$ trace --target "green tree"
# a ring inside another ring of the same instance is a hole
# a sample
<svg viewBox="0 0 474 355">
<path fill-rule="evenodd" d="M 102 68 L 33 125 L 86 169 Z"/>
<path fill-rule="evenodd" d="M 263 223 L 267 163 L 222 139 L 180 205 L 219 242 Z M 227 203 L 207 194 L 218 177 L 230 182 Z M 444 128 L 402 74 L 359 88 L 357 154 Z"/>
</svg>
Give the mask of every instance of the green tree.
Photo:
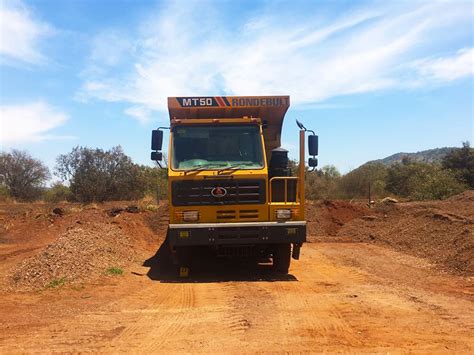
<svg viewBox="0 0 474 355">
<path fill-rule="evenodd" d="M 405 158 L 401 163 L 393 164 L 388 170 L 386 186 L 387 190 L 399 196 L 411 198 L 416 200 L 435 199 L 443 199 L 460 192 L 464 190 L 466 186 L 459 182 L 451 171 L 446 170 L 437 165 L 424 163 L 415 162 Z"/>
<path fill-rule="evenodd" d="M 351 171 L 345 175 L 340 179 L 339 188 L 343 197 L 348 199 L 357 198 L 367 198 L 369 191 L 369 183 L 372 197 L 382 197 L 387 194 L 385 187 L 387 174 L 387 167 L 381 163 L 367 163 Z"/>
<path fill-rule="evenodd" d="M 0 201 L 5 201 L 9 200 L 10 196 L 9 190 L 6 186 L 2 185 L 0 185 Z"/>
<path fill-rule="evenodd" d="M 40 197 L 45 184 L 50 177 L 49 169 L 39 160 L 35 159 L 28 153 L 24 151 L 13 150 L 9 153 L 0 152 L 0 185 L 7 189 L 9 195 L 15 199 L 31 201 Z"/>
<path fill-rule="evenodd" d="M 73 196 L 69 188 L 66 186 L 58 182 L 55 182 L 50 188 L 46 189 L 43 196 L 44 200 L 48 202 L 55 203 L 63 201 L 68 201 L 73 200 Z"/>
<path fill-rule="evenodd" d="M 340 173 L 334 165 L 327 165 L 313 172 L 306 171 L 305 178 L 306 182 L 305 187 L 306 197 L 309 199 L 330 199 L 339 197 L 338 184 L 341 177 Z"/>
<path fill-rule="evenodd" d="M 58 156 L 56 166 L 56 174 L 64 181 L 69 181 L 70 190 L 75 200 L 83 202 L 90 202 L 94 201 L 101 202 L 107 200 L 128 200 L 141 198 L 144 192 L 144 188 L 141 183 L 140 176 L 140 167 L 132 162 L 131 158 L 124 154 L 122 148 L 118 146 L 106 151 L 99 149 L 95 149 L 77 146 L 70 153 Z"/>
<path fill-rule="evenodd" d="M 443 168 L 452 171 L 458 179 L 462 182 L 467 184 L 472 188 L 474 188 L 474 148 L 470 148 L 470 144 L 467 140 L 467 142 L 463 142 L 463 147 L 460 149 L 456 149 L 447 154 L 442 161 Z"/>
<path fill-rule="evenodd" d="M 144 189 L 144 194 L 152 196 L 158 200 L 165 199 L 167 196 L 167 192 L 168 188 L 167 183 L 168 177 L 167 173 L 167 169 L 161 168 L 157 166 L 153 167 L 141 165 L 140 168 L 140 177 L 141 183 Z"/>
</svg>

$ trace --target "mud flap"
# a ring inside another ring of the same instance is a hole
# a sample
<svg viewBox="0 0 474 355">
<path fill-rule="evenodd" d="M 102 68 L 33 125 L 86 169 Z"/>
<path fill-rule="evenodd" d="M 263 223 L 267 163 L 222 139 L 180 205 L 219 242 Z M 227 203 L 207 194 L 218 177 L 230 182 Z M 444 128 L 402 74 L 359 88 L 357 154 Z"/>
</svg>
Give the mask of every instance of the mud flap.
<svg viewBox="0 0 474 355">
<path fill-rule="evenodd" d="M 299 260 L 300 254 L 301 244 L 295 244 L 297 243 L 293 244 L 292 253 L 292 258 L 296 260 Z"/>
<path fill-rule="evenodd" d="M 178 268 L 178 274 L 180 278 L 185 278 L 189 277 L 190 270 L 192 258 L 192 252 L 191 247 L 177 247 L 176 249 L 175 247 L 175 252 L 176 260 Z"/>
</svg>

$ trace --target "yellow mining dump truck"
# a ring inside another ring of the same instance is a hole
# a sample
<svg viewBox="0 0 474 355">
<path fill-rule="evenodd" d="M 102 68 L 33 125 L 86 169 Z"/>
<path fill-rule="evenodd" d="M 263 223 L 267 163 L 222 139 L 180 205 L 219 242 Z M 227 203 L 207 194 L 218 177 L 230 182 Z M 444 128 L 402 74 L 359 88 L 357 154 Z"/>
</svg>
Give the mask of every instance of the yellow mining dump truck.
<svg viewBox="0 0 474 355">
<path fill-rule="evenodd" d="M 221 256 L 237 257 L 258 256 L 272 258 L 275 271 L 284 273 L 288 272 L 291 256 L 298 260 L 301 246 L 306 240 L 306 228 L 304 204 L 304 189 L 305 155 L 304 148 L 305 132 L 313 132 L 308 138 L 310 158 L 307 164 L 315 170 L 318 138 L 313 131 L 307 131 L 301 123 L 297 122 L 300 128 L 300 158 L 297 177 L 289 169 L 288 152 L 280 147 L 282 123 L 290 104 L 290 96 L 253 96 L 231 97 L 215 96 L 211 97 L 168 97 L 170 128 L 167 169 L 168 173 L 168 190 L 170 214 L 168 242 L 183 277 L 187 274 L 193 249 L 204 246 L 209 247 Z M 152 132 L 152 160 L 161 161 L 163 134 L 163 127 Z"/>
</svg>

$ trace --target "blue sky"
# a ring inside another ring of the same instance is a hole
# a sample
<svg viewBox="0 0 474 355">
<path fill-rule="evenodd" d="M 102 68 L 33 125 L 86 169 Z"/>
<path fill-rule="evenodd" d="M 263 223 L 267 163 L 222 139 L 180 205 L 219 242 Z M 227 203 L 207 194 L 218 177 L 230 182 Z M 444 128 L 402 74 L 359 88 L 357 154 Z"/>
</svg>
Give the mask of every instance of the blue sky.
<svg viewBox="0 0 474 355">
<path fill-rule="evenodd" d="M 292 103 L 284 125 L 283 144 L 296 159 L 297 129 L 294 120 L 298 118 L 320 135 L 320 165 L 333 164 L 344 173 L 369 160 L 380 158 L 399 152 L 413 152 L 437 147 L 460 146 L 462 141 L 473 140 L 474 2 L 364 1 L 114 1 L 18 1 L 0 0 L 0 86 L 1 150 L 24 149 L 53 167 L 57 155 L 68 152 L 76 145 L 105 148 L 120 145 L 138 163 L 149 164 L 149 143 L 151 129 L 167 123 L 166 100 L 167 96 L 290 94 Z"/>
</svg>

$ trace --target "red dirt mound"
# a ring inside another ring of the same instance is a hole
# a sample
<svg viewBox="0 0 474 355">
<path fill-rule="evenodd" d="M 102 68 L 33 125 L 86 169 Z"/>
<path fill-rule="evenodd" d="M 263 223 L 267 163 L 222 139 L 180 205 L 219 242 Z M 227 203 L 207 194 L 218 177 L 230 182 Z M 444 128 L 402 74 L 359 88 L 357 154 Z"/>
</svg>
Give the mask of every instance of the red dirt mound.
<svg viewBox="0 0 474 355">
<path fill-rule="evenodd" d="M 402 203 L 394 205 L 376 207 L 379 215 L 372 219 L 359 219 L 350 221 L 339 230 L 338 236 L 349 238 L 358 241 L 380 243 L 416 256 L 426 258 L 444 270 L 458 274 L 469 275 L 474 275 L 474 221 L 472 217 L 474 210 L 474 204 L 466 203 L 460 204 L 460 199 L 466 198 L 458 196 L 453 205 L 453 200 L 447 201 Z"/>
<path fill-rule="evenodd" d="M 474 202 L 474 190 L 467 190 L 462 193 L 451 197 L 446 201 L 451 201 L 470 202 Z"/>
<path fill-rule="evenodd" d="M 306 217 L 308 224 L 308 233 L 310 236 L 309 240 L 311 241 L 313 237 L 328 236 L 336 236 L 340 228 L 346 223 L 352 220 L 363 216 L 372 214 L 371 210 L 367 207 L 361 204 L 352 203 L 345 201 L 333 201 L 325 200 L 323 201 L 308 201 L 306 204 Z"/>
</svg>

